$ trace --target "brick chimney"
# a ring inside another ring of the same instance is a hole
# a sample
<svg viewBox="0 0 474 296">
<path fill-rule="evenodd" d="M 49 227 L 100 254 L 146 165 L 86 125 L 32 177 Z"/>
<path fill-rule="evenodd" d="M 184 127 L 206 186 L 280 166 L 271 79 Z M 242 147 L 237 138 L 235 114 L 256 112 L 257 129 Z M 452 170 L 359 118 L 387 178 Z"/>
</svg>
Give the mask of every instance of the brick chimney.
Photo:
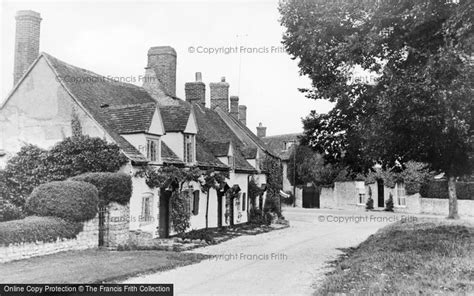
<svg viewBox="0 0 474 296">
<path fill-rule="evenodd" d="M 247 107 L 244 105 L 239 105 L 238 108 L 239 115 L 239 119 L 243 125 L 246 125 L 246 119 L 247 111 Z"/>
<path fill-rule="evenodd" d="M 230 96 L 230 115 L 236 119 L 240 118 L 239 117 L 239 97 L 237 96 Z"/>
<path fill-rule="evenodd" d="M 15 53 L 14 60 L 14 86 L 17 83 L 33 62 L 39 56 L 40 30 L 40 26 L 41 18 L 39 13 L 31 10 L 21 10 L 17 12 L 15 19 L 16 19 Z"/>
<path fill-rule="evenodd" d="M 206 87 L 205 83 L 202 82 L 202 76 L 201 72 L 196 72 L 195 77 L 195 82 L 189 82 L 185 83 L 185 95 L 186 101 L 190 102 L 201 103 L 203 107 L 204 105 L 205 107 L 205 95 Z"/>
<path fill-rule="evenodd" d="M 164 89 L 165 93 L 171 96 L 176 96 L 176 74 L 177 56 L 176 52 L 172 47 L 168 46 L 158 46 L 156 47 L 151 47 L 148 52 L 148 61 L 147 68 L 152 68 L 155 72 L 157 77 Z"/>
<path fill-rule="evenodd" d="M 220 82 L 214 83 L 210 83 L 210 93 L 211 109 L 213 109 L 217 107 L 219 107 L 225 112 L 229 112 L 229 84 L 225 81 L 225 77 L 222 77 Z"/>
<path fill-rule="evenodd" d="M 260 138 L 266 137 L 266 130 L 267 128 L 261 125 L 263 124 L 260 122 L 258 127 L 257 128 L 257 136 Z"/>
</svg>

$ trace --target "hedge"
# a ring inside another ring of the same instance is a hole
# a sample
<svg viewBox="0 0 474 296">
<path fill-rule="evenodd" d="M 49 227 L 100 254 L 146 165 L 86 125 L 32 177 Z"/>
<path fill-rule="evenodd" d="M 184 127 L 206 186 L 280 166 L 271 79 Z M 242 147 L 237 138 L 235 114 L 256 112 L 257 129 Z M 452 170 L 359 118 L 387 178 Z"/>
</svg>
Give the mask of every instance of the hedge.
<svg viewBox="0 0 474 296">
<path fill-rule="evenodd" d="M 449 199 L 448 186 L 446 179 L 441 181 L 431 181 L 423 184 L 420 189 L 420 195 L 425 198 Z M 456 182 L 456 191 L 457 199 L 462 200 L 474 200 L 474 182 Z"/>
<path fill-rule="evenodd" d="M 56 181 L 41 185 L 35 189 L 27 200 L 27 209 L 34 214 L 40 216 L 54 216 L 75 221 L 85 221 L 94 218 L 97 212 L 98 204 L 98 191 L 94 186 L 87 182 L 69 181 Z"/>
<path fill-rule="evenodd" d="M 57 240 L 57 238 L 75 238 L 82 229 L 82 224 L 78 222 L 70 221 L 55 217 L 48 217 L 30 216 L 20 220 L 14 220 L 0 223 L 0 245 L 8 245 L 18 243 L 26 243 L 39 241 L 46 242 L 53 242 Z"/>
<path fill-rule="evenodd" d="M 126 174 L 122 173 L 104 173 L 88 173 L 73 177 L 68 180 L 79 181 L 87 182 L 93 185 L 97 188 L 99 196 L 99 201 L 101 205 L 106 205 L 112 202 L 116 202 L 123 205 L 127 204 L 130 200 L 132 193 L 132 181 L 130 176 Z"/>
</svg>

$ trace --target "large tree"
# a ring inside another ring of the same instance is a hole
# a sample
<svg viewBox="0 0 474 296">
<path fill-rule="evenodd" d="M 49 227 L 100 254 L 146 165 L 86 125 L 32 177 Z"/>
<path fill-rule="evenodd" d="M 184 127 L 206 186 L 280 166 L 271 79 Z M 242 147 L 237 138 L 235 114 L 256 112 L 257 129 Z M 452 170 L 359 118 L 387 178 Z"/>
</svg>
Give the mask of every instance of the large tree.
<svg viewBox="0 0 474 296">
<path fill-rule="evenodd" d="M 327 114 L 319 114 L 314 111 L 303 120 L 305 132 L 302 142 L 311 146 L 317 151 L 325 154 L 327 161 L 345 163 L 355 172 L 368 170 L 377 163 L 387 166 L 402 165 L 410 160 L 428 163 L 432 169 L 445 173 L 448 178 L 450 204 L 449 218 L 458 217 L 455 187 L 456 177 L 472 173 L 472 144 L 474 120 L 472 47 L 473 41 L 473 4 L 471 0 L 400 0 L 370 1 L 283 0 L 280 5 L 281 23 L 287 29 L 282 39 L 287 51 L 299 60 L 300 73 L 312 79 L 312 88 L 303 90 L 308 98 L 329 100 L 336 103 L 334 109 Z M 356 67 L 378 75 L 377 83 L 372 84 L 350 81 Z"/>
</svg>

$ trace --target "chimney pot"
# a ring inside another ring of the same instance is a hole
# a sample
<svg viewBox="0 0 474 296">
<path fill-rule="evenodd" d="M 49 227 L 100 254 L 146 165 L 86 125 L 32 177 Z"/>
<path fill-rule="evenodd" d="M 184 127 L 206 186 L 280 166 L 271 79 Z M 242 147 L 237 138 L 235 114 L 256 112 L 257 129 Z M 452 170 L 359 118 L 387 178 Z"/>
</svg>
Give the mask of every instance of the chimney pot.
<svg viewBox="0 0 474 296">
<path fill-rule="evenodd" d="M 257 136 L 260 138 L 266 137 L 266 130 L 267 128 L 263 126 L 261 122 L 260 122 L 258 127 L 257 128 Z"/>
<path fill-rule="evenodd" d="M 196 82 L 201 82 L 202 80 L 202 73 L 200 72 L 196 72 L 195 74 Z"/>
<path fill-rule="evenodd" d="M 221 77 L 221 82 L 225 82 L 226 80 L 225 76 Z"/>
</svg>

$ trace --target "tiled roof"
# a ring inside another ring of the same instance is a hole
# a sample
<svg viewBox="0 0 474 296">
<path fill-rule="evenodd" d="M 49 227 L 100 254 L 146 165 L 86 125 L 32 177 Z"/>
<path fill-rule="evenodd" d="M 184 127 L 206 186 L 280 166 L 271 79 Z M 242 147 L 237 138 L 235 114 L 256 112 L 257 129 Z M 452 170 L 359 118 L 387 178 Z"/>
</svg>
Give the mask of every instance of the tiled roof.
<svg viewBox="0 0 474 296">
<path fill-rule="evenodd" d="M 224 143 L 232 143 L 233 147 L 237 149 L 234 150 L 235 168 L 238 171 L 256 172 L 256 170 L 253 166 L 249 164 L 241 153 L 242 149 L 247 148 L 232 131 L 217 113 L 210 109 L 206 108 L 199 104 L 193 102 L 194 112 L 195 113 L 198 126 L 197 141 L 201 143 L 204 149 L 212 153 L 215 142 Z M 217 154 L 223 154 L 219 150 Z"/>
<path fill-rule="evenodd" d="M 216 112 L 223 120 L 227 124 L 233 126 L 230 128 L 235 128 L 240 130 L 247 137 L 241 137 L 240 140 L 246 145 L 250 147 L 257 147 L 262 150 L 273 156 L 278 156 L 278 154 L 269 147 L 263 142 L 261 138 L 257 137 L 250 129 L 239 120 L 235 118 L 228 113 L 224 111 L 219 108 L 216 108 Z M 250 158 L 252 157 L 247 157 Z"/>
<path fill-rule="evenodd" d="M 136 115 L 134 108 L 141 110 L 145 109 L 151 112 L 151 105 L 156 104 L 150 96 L 143 88 L 130 84 L 114 81 L 105 77 L 84 69 L 73 66 L 57 59 L 46 53 L 42 53 L 42 55 L 54 70 L 58 80 L 63 84 L 70 93 L 91 115 L 107 132 L 122 149 L 127 156 L 134 162 L 147 162 L 146 158 L 132 145 L 121 136 L 119 135 L 120 129 L 124 127 L 119 123 L 119 127 L 115 126 L 123 116 L 128 117 L 127 113 Z M 137 128 L 142 129 L 150 122 L 150 116 L 134 117 L 139 122 L 135 122 L 133 129 Z M 121 110 L 115 113 L 108 110 L 104 112 L 106 108 Z M 128 110 L 124 105 L 130 106 Z"/>
<path fill-rule="evenodd" d="M 198 166 L 205 167 L 214 167 L 222 169 L 228 169 L 228 166 L 224 164 L 220 161 L 209 151 L 201 141 L 197 140 L 196 143 L 196 159 L 198 163 Z"/>
<path fill-rule="evenodd" d="M 156 110 L 156 103 L 145 103 L 143 104 L 139 104 L 119 106 L 115 106 L 101 109 L 101 113 L 105 116 L 114 130 L 121 134 L 140 132 L 147 132 L 151 124 L 154 114 Z"/>
<path fill-rule="evenodd" d="M 218 157 L 226 157 L 229 155 L 230 141 L 222 142 L 214 142 L 210 141 L 206 143 L 208 143 L 208 146 L 210 150 L 213 154 L 214 155 Z"/>
<path fill-rule="evenodd" d="M 285 142 L 296 141 L 298 144 L 298 137 L 303 135 L 299 133 L 293 133 L 291 134 L 286 134 L 266 137 L 262 139 L 265 144 L 278 154 L 279 157 L 283 160 L 288 160 L 290 156 L 291 152 L 291 149 L 285 149 Z"/>
<path fill-rule="evenodd" d="M 160 106 L 160 109 L 163 121 L 163 124 L 166 132 L 183 132 L 186 128 L 190 114 L 191 110 L 191 106 L 186 104 L 180 104 L 178 105 L 174 105 Z"/>
<path fill-rule="evenodd" d="M 164 163 L 173 164 L 177 164 L 184 165 L 184 162 L 180 160 L 178 156 L 174 153 L 164 141 L 161 141 L 161 154 L 162 160 Z"/>
</svg>

